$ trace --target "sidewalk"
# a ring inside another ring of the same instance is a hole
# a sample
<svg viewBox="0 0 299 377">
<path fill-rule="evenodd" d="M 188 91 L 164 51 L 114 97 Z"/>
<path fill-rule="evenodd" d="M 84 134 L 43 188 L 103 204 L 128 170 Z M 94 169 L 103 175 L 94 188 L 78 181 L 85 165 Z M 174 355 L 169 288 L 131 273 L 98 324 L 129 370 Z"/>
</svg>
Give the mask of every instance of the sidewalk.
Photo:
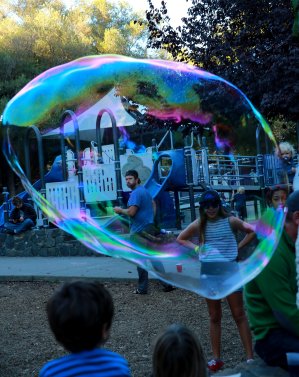
<svg viewBox="0 0 299 377">
<path fill-rule="evenodd" d="M 119 279 L 137 279 L 137 271 L 135 265 L 119 258 L 103 257 L 90 257 L 0 257 L 0 280 L 63 280 L 73 278 L 96 278 Z"/>
</svg>

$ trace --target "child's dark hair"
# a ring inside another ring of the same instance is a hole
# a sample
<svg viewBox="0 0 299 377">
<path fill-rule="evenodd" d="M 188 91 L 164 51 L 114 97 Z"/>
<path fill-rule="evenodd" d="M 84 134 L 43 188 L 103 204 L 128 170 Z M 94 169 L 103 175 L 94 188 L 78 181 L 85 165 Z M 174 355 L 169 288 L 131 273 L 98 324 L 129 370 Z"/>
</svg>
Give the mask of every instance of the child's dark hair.
<svg viewBox="0 0 299 377">
<path fill-rule="evenodd" d="M 266 188 L 266 201 L 268 206 L 271 207 L 272 207 L 272 199 L 274 195 L 275 192 L 280 191 L 285 191 L 287 197 L 292 190 L 287 184 L 278 184 L 276 185 L 270 186 Z"/>
<path fill-rule="evenodd" d="M 12 202 L 13 206 L 21 205 L 23 204 L 23 200 L 19 197 L 18 196 L 14 196 L 12 199 Z"/>
<path fill-rule="evenodd" d="M 157 340 L 153 354 L 153 377 L 207 377 L 206 362 L 205 357 L 201 346 L 197 337 L 187 328 L 181 325 L 176 324 L 170 326 Z"/>
<path fill-rule="evenodd" d="M 55 336 L 56 340 L 64 346 L 67 351 L 74 352 L 78 352 L 86 350 L 91 350 L 107 340 L 104 335 L 111 327 L 114 311 L 113 301 L 109 292 L 99 282 L 93 282 L 77 281 L 75 282 L 65 283 L 49 300 L 46 307 L 49 322 L 51 329 Z"/>
</svg>

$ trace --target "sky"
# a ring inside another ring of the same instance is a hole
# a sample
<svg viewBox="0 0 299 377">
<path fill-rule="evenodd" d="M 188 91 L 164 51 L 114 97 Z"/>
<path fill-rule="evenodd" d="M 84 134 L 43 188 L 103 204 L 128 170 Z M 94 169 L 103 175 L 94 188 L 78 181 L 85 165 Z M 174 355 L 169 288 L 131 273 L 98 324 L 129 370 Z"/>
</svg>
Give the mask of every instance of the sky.
<svg viewBox="0 0 299 377">
<path fill-rule="evenodd" d="M 187 12 L 188 6 L 192 6 L 190 0 L 187 4 L 186 0 L 166 0 L 169 17 L 171 18 L 171 23 L 174 27 L 180 24 L 180 19 L 185 16 Z M 148 5 L 147 0 L 126 0 L 131 4 L 132 8 L 144 10 L 148 8 Z M 160 8 L 161 0 L 152 0 L 153 4 L 157 7 Z M 117 3 L 117 0 L 113 0 L 116 1 Z"/>
<path fill-rule="evenodd" d="M 191 6 L 191 1 L 186 2 L 186 0 L 165 0 L 167 4 L 168 13 L 170 18 L 171 18 L 171 24 L 174 26 L 178 26 L 180 23 L 180 19 L 185 16 L 187 12 L 188 6 Z M 140 10 L 145 10 L 149 7 L 148 6 L 147 0 L 127 0 L 127 2 L 131 5 L 133 9 Z M 162 0 L 152 0 L 153 4 L 157 7 L 160 7 L 161 1 Z M 67 4 L 72 4 L 73 0 L 65 0 L 63 1 Z M 111 0 L 114 2 L 118 2 L 118 0 Z"/>
</svg>

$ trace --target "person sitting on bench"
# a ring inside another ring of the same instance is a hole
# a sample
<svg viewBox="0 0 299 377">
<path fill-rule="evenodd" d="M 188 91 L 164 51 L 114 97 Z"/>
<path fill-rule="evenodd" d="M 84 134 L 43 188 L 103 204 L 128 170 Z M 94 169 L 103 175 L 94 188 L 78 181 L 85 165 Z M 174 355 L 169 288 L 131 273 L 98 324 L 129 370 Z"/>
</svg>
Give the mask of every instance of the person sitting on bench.
<svg viewBox="0 0 299 377">
<path fill-rule="evenodd" d="M 18 234 L 32 228 L 36 225 L 36 221 L 37 215 L 35 209 L 29 203 L 24 203 L 20 197 L 16 196 L 12 199 L 12 203 L 14 207 L 10 214 L 9 221 L 4 224 L 4 228 L 7 233 L 14 234 Z"/>
</svg>

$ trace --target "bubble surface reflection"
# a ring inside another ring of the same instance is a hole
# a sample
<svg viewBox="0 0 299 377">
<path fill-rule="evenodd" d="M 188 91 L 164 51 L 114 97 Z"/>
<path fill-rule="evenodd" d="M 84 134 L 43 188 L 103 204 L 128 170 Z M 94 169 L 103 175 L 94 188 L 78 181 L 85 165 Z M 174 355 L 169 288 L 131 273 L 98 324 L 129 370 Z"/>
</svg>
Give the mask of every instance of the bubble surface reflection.
<svg viewBox="0 0 299 377">
<path fill-rule="evenodd" d="M 188 191 L 190 185 L 202 192 L 203 182 L 222 187 L 229 202 L 229 192 L 246 182 L 258 186 L 263 177 L 261 170 L 251 171 L 247 166 L 250 157 L 240 159 L 245 174 L 241 180 L 237 170 L 237 155 L 246 153 L 255 148 L 257 130 L 263 131 L 268 144 L 275 148 L 275 139 L 267 123 L 244 94 L 235 86 L 221 78 L 210 73 L 185 64 L 158 60 L 141 60 L 120 56 L 107 55 L 82 58 L 46 71 L 27 84 L 7 105 L 3 114 L 2 125 L 6 134 L 4 146 L 6 156 L 11 166 L 19 176 L 25 189 L 52 223 L 74 236 L 88 247 L 102 254 L 127 260 L 145 268 L 158 278 L 175 285 L 214 299 L 221 298 L 232 292 L 257 275 L 270 259 L 280 236 L 284 220 L 284 210 L 267 210 L 258 222 L 256 217 L 249 220 L 255 228 L 257 241 L 239 262 L 222 259 L 208 266 L 206 262 L 191 250 L 179 244 L 170 233 L 140 244 L 130 242 L 128 221 L 122 216 L 114 215 L 112 208 L 116 205 L 124 206 L 129 194 L 124 179 L 124 172 L 129 169 L 136 169 L 141 179 L 159 205 L 160 220 L 171 207 L 175 218 L 173 192 Z M 24 172 L 25 158 L 20 141 L 33 124 L 43 134 L 43 151 L 49 155 L 49 149 L 55 155 L 50 170 L 45 176 L 46 183 L 42 195 Z M 161 137 L 166 134 L 171 136 L 171 141 L 164 149 L 156 144 L 153 148 L 151 139 Z M 155 261 L 161 261 L 164 267 L 163 273 L 155 269 Z M 261 166 L 261 162 L 256 156 L 261 151 L 252 152 L 255 157 L 254 167 Z M 198 144 L 189 146 L 187 140 L 195 140 Z M 186 163 L 186 158 L 192 161 L 190 171 Z M 56 120 L 66 110 L 60 122 Z M 102 100 L 102 109 L 96 106 Z M 195 198 L 191 205 L 198 205 Z M 212 155 L 217 155 L 216 164 Z M 173 222 L 169 227 L 174 228 Z"/>
</svg>

